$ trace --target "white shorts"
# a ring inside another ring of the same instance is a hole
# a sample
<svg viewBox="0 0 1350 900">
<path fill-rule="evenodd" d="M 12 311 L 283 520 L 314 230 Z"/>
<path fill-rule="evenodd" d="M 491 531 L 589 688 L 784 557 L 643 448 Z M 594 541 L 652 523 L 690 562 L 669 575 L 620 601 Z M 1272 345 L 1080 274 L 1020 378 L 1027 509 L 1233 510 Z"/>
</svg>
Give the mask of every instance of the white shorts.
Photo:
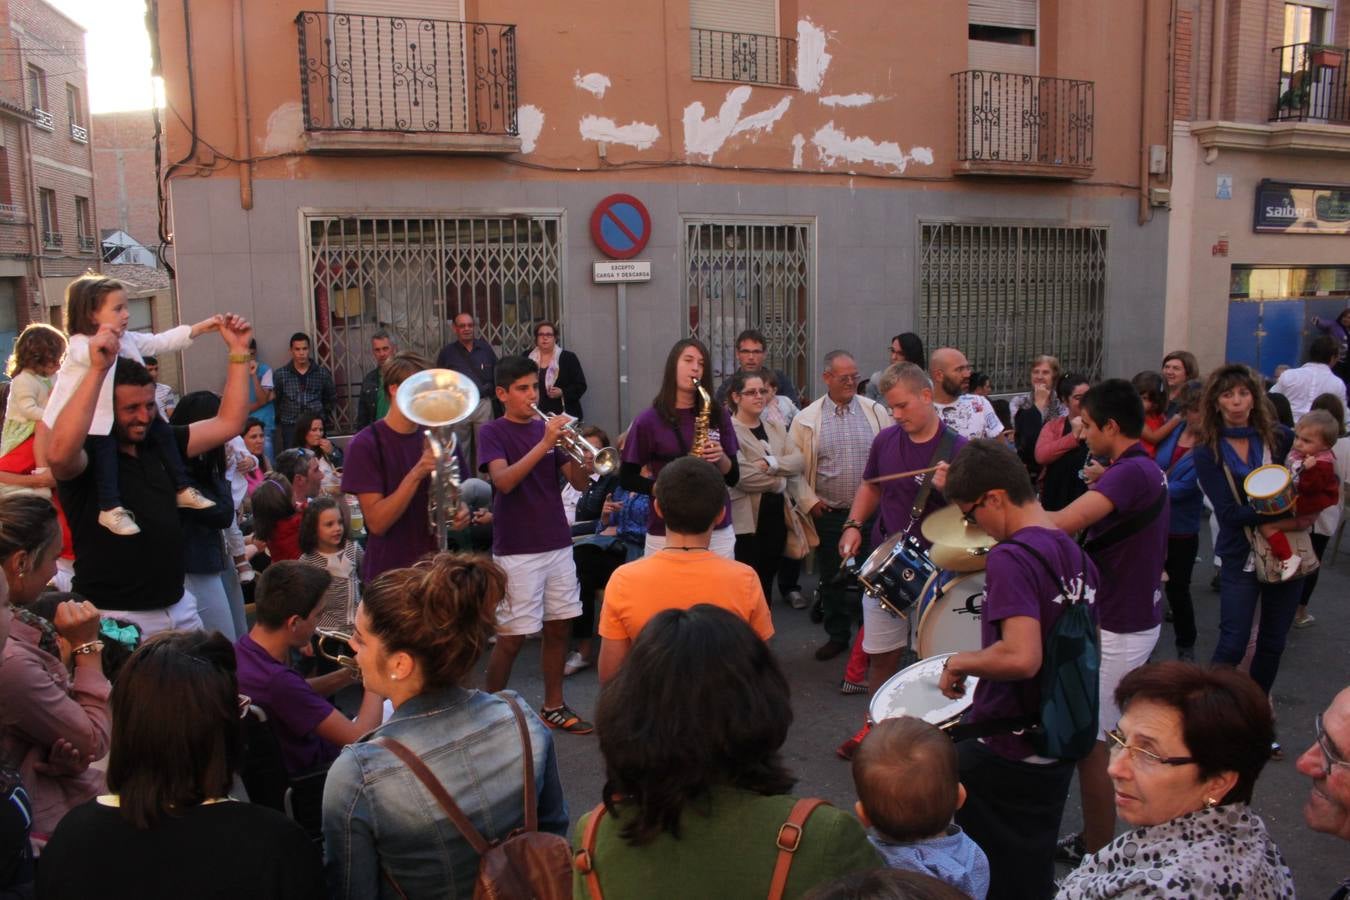
<svg viewBox="0 0 1350 900">
<path fill-rule="evenodd" d="M 1098 740 L 1106 740 L 1106 731 L 1117 728 L 1120 712 L 1115 703 L 1114 693 L 1121 680 L 1130 672 L 1147 663 L 1159 637 L 1161 625 L 1144 631 L 1128 633 L 1118 633 L 1101 629 L 1101 660 L 1099 676 L 1099 729 Z"/>
<path fill-rule="evenodd" d="M 580 592 L 571 545 L 565 548 L 537 553 L 494 556 L 494 560 L 507 574 L 506 593 L 496 612 L 498 634 L 511 636 L 532 634 L 540 630 L 545 621 L 573 619 L 581 615 Z"/>
<path fill-rule="evenodd" d="M 892 652 L 906 647 L 909 641 L 909 625 L 906 619 L 894 615 L 887 611 L 875 597 L 864 594 L 861 601 L 863 616 L 863 627 L 862 650 L 868 654 L 883 654 Z"/>
<path fill-rule="evenodd" d="M 142 640 L 167 630 L 199 630 L 204 627 L 199 615 L 197 599 L 185 588 L 181 599 L 170 606 L 157 610 L 135 611 L 108 609 L 100 609 L 101 617 L 128 621 L 138 626 L 142 633 Z"/>
<path fill-rule="evenodd" d="M 732 527 L 715 529 L 712 533 L 709 549 L 717 555 L 725 559 L 734 561 L 735 533 Z M 666 544 L 666 535 L 655 535 L 648 533 L 644 543 L 644 555 L 649 556 L 662 550 Z"/>
</svg>

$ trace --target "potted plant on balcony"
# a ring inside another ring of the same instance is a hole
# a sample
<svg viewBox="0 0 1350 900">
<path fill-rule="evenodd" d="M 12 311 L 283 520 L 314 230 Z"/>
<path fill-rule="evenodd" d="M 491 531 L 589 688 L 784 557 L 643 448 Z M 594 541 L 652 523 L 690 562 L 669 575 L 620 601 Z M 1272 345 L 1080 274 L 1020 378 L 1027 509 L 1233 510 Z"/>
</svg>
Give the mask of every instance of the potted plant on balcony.
<svg viewBox="0 0 1350 900">
<path fill-rule="evenodd" d="M 1342 63 L 1344 54 L 1342 48 L 1329 46 L 1314 46 L 1311 50 L 1311 62 L 1314 67 L 1332 69 L 1339 68 Z"/>
</svg>

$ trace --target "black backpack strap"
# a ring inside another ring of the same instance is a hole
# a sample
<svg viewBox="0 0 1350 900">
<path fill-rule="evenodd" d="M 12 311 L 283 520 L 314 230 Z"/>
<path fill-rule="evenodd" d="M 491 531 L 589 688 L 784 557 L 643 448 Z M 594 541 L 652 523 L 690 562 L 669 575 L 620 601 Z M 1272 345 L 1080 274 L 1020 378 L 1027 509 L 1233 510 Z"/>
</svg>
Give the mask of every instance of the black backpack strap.
<svg viewBox="0 0 1350 900">
<path fill-rule="evenodd" d="M 1151 524 L 1161 513 L 1168 499 L 1168 491 L 1164 485 L 1153 503 L 1147 508 L 1138 512 L 1114 526 L 1106 532 L 1096 537 L 1082 542 L 1083 549 L 1090 555 L 1094 555 L 1140 532 Z"/>
</svg>

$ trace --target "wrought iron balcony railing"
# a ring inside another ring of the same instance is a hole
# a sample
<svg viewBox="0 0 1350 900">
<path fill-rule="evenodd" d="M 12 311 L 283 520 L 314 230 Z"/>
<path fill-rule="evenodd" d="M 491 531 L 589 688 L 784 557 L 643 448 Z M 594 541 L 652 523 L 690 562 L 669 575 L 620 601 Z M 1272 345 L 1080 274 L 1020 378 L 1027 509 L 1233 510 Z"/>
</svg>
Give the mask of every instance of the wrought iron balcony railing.
<svg viewBox="0 0 1350 900">
<path fill-rule="evenodd" d="M 797 83 L 796 66 L 796 40 L 770 35 L 691 28 L 691 69 L 693 78 L 795 87 Z"/>
<path fill-rule="evenodd" d="M 81 143 L 88 143 L 88 132 L 85 127 L 72 122 L 70 125 L 70 131 L 72 139 Z"/>
<path fill-rule="evenodd" d="M 90 253 L 94 252 L 95 244 L 93 237 L 81 234 L 78 238 L 79 250 L 85 253 Z"/>
<path fill-rule="evenodd" d="M 1094 82 L 979 70 L 969 70 L 955 73 L 957 101 L 957 157 L 970 172 L 985 168 L 1015 175 L 1020 167 L 1035 175 L 1074 177 L 1092 172 L 1093 160 Z"/>
<path fill-rule="evenodd" d="M 50 131 L 54 129 L 54 117 L 51 113 L 39 107 L 32 107 L 32 112 L 36 120 L 38 126 Z"/>
<path fill-rule="evenodd" d="M 43 247 L 50 249 L 60 249 L 63 245 L 64 241 L 64 237 L 61 232 L 47 231 L 42 231 L 42 237 Z"/>
<path fill-rule="evenodd" d="M 1350 52 L 1347 48 L 1308 43 L 1277 46 L 1272 51 L 1279 59 L 1273 121 L 1305 121 L 1350 122 L 1350 91 L 1347 87 L 1347 69 L 1350 65 Z"/>
<path fill-rule="evenodd" d="M 0 203 L 0 219 L 9 220 L 18 218 L 19 214 L 19 209 L 17 205 L 12 203 Z"/>
<path fill-rule="evenodd" d="M 308 11 L 297 15 L 302 104 L 306 130 L 503 135 L 517 135 L 516 31 L 515 25 Z"/>
</svg>

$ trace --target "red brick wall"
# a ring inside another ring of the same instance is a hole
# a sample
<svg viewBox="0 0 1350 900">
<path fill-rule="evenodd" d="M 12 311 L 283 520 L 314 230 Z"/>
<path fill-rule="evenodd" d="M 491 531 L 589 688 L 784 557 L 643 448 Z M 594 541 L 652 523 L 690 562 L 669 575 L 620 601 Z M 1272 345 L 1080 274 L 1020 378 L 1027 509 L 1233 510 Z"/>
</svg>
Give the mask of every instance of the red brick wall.
<svg viewBox="0 0 1350 900">
<path fill-rule="evenodd" d="M 1174 46 L 1174 118 L 1180 120 L 1190 120 L 1193 113 L 1193 29 L 1195 16 L 1192 11 L 1179 9 L 1175 25 Z"/>
<path fill-rule="evenodd" d="M 95 188 L 101 229 L 121 229 L 152 250 L 158 243 L 158 213 L 153 148 L 153 121 L 149 110 L 101 114 L 95 117 L 93 137 Z"/>
</svg>

